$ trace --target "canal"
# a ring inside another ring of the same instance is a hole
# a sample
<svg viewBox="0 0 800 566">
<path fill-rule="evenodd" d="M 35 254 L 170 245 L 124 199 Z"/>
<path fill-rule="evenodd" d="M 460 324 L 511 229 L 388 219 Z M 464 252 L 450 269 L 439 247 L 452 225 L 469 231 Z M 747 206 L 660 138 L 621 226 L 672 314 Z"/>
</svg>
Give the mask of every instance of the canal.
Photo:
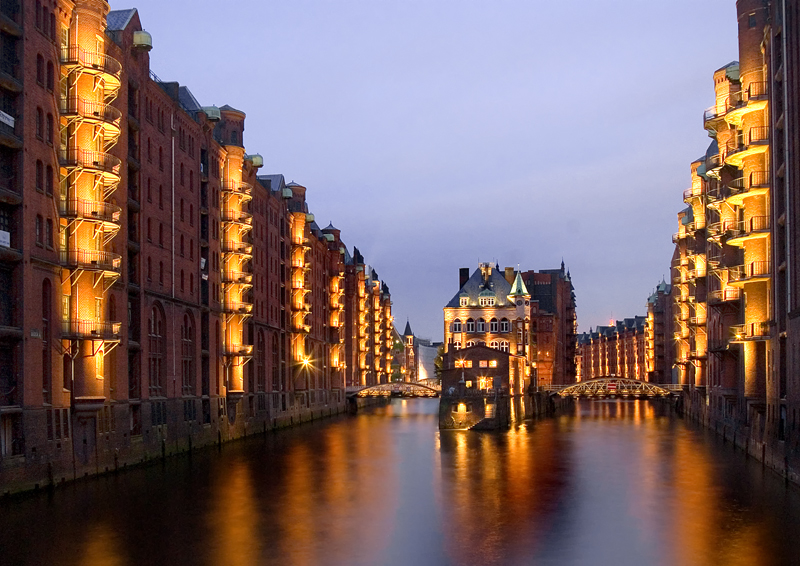
<svg viewBox="0 0 800 566">
<path fill-rule="evenodd" d="M 171 564 L 243 566 L 260 565 L 681 565 L 764 565 L 800 564 L 800 489 L 785 486 L 781 478 L 701 429 L 688 425 L 661 406 L 645 401 L 581 402 L 572 414 L 523 424 L 505 433 L 437 432 L 438 400 L 398 400 L 356 415 L 315 423 L 113 475 L 68 485 L 51 494 L 36 494 L 0 501 L 0 564 L 123 565 Z"/>
</svg>

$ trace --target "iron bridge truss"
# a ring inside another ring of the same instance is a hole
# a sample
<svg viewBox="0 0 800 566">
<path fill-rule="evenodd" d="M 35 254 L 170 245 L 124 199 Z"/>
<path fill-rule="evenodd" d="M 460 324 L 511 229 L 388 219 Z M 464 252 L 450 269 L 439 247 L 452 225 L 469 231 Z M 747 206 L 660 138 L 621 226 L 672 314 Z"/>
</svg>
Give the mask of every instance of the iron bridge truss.
<svg viewBox="0 0 800 566">
<path fill-rule="evenodd" d="M 673 392 L 659 385 L 634 379 L 613 377 L 595 379 L 577 383 L 554 392 L 562 397 L 608 397 L 615 396 L 640 398 L 645 397 L 649 398 L 670 396 Z"/>
</svg>

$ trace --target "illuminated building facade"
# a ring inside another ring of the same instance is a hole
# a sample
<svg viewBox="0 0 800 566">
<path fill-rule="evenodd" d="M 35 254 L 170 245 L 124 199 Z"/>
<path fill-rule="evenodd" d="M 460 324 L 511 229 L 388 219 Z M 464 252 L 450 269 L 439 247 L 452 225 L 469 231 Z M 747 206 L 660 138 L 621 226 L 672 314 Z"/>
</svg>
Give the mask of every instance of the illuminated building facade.
<svg viewBox="0 0 800 566">
<path fill-rule="evenodd" d="M 619 321 L 609 326 L 599 326 L 587 333 L 583 333 L 578 336 L 578 353 L 580 369 L 580 382 L 601 377 L 616 376 L 641 380 L 645 380 L 647 374 L 646 335 L 646 317 L 637 316 Z"/>
<path fill-rule="evenodd" d="M 526 358 L 528 377 L 533 385 L 544 386 L 554 383 L 570 383 L 575 381 L 576 326 L 574 292 L 569 275 L 562 264 L 561 270 L 519 272 L 507 267 L 502 273 L 494 263 L 482 263 L 471 276 L 468 268 L 461 268 L 459 275 L 459 291 L 444 308 L 444 331 L 446 352 L 478 345 L 483 345 Z"/>
<path fill-rule="evenodd" d="M 740 59 L 714 72 L 715 104 L 704 112 L 704 125 L 712 140 L 706 154 L 691 165 L 691 187 L 684 192 L 685 209 L 679 214 L 679 230 L 673 238 L 676 248 L 673 264 L 675 331 L 675 360 L 685 392 L 687 412 L 714 427 L 737 432 L 735 437 L 753 453 L 778 469 L 799 469 L 794 451 L 786 441 L 800 429 L 800 394 L 791 376 L 797 375 L 798 313 L 797 227 L 799 123 L 798 118 L 798 55 L 800 6 L 796 0 L 740 0 L 736 3 Z"/>
<path fill-rule="evenodd" d="M 392 354 L 394 339 L 394 326 L 391 311 L 391 295 L 388 287 L 371 267 L 364 263 L 364 258 L 355 247 L 352 256 L 345 249 L 344 304 L 344 321 L 345 381 L 347 386 L 368 386 L 390 382 L 392 373 Z"/>
<path fill-rule="evenodd" d="M 245 149 L 245 113 L 230 106 L 201 106 L 186 86 L 160 80 L 150 71 L 151 36 L 143 29 L 136 9 L 112 11 L 104 0 L 9 2 L 0 4 L 3 40 L 3 105 L 0 112 L 0 282 L 7 291 L 0 298 L 0 485 L 10 490 L 61 481 L 344 410 L 347 358 L 345 331 L 347 251 L 335 226 L 319 229 L 305 202 L 305 188 L 276 175 L 259 175 L 263 158 Z M 362 286 L 364 318 L 370 320 L 370 379 L 384 379 L 390 363 L 391 302 L 387 287 L 371 273 Z"/>
<path fill-rule="evenodd" d="M 662 280 L 647 300 L 647 316 L 645 324 L 645 367 L 647 382 L 665 384 L 673 382 L 672 367 L 674 358 L 673 349 L 674 342 L 673 333 L 672 286 Z"/>
</svg>

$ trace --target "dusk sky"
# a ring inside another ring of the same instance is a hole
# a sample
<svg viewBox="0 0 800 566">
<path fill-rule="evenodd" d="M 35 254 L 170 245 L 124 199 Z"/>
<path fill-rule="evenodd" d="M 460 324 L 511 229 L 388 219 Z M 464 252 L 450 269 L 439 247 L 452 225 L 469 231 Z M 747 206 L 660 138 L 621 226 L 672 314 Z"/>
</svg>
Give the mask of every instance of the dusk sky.
<svg viewBox="0 0 800 566">
<path fill-rule="evenodd" d="M 138 8 L 143 27 L 152 34 L 151 69 L 163 79 L 187 85 L 202 105 L 231 105 L 246 112 L 246 151 L 264 155 L 262 174 L 281 174 L 307 187 L 310 207 L 321 227 L 332 221 L 349 247 L 356 245 L 392 291 L 394 318 L 401 331 L 408 316 L 417 336 L 442 340 L 442 308 L 458 290 L 458 269 L 486 261 L 527 269 L 557 268 L 563 257 L 574 282 L 580 330 L 646 312 L 645 301 L 663 275 L 667 277 L 683 190 L 690 186 L 690 162 L 704 153 L 709 141 L 702 127 L 702 111 L 713 103 L 712 72 L 737 57 L 735 7 L 731 0 L 570 0 L 555 2 L 528 0 L 229 0 L 225 2 L 206 0 L 111 0 L 111 9 Z"/>
</svg>

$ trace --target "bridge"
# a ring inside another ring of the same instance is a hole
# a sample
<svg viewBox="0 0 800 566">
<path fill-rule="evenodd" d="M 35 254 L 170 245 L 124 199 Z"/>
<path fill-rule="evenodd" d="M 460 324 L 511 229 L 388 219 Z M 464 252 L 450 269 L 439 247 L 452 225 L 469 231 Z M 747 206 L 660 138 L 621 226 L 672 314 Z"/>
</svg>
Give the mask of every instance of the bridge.
<svg viewBox="0 0 800 566">
<path fill-rule="evenodd" d="M 392 396 L 399 397 L 439 397 L 441 390 L 441 386 L 435 383 L 425 384 L 418 382 L 394 382 L 368 386 L 359 386 L 347 387 L 346 394 L 349 397 L 388 397 Z"/>
<path fill-rule="evenodd" d="M 551 393 L 563 397 L 589 397 L 602 398 L 607 397 L 640 398 L 660 398 L 667 397 L 682 390 L 682 384 L 655 384 L 634 379 L 610 376 L 576 383 L 572 385 L 550 386 L 545 389 Z"/>
</svg>

